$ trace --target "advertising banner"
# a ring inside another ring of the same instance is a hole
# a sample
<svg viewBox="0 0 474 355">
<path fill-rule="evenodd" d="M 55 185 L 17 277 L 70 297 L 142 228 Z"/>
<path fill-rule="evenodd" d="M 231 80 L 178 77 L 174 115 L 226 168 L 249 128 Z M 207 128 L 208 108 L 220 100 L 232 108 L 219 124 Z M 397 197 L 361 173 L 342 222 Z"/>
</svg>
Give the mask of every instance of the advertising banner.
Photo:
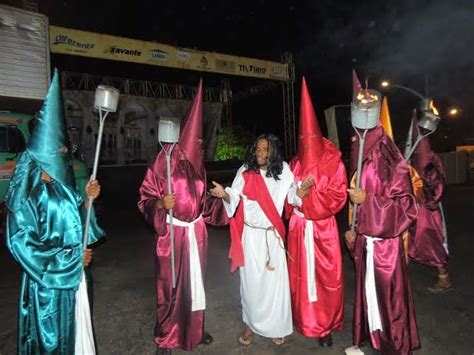
<svg viewBox="0 0 474 355">
<path fill-rule="evenodd" d="M 157 43 L 131 39 L 96 33 L 77 30 L 54 26 L 50 26 L 50 49 L 52 53 L 75 55 L 110 60 L 122 61 L 176 68 L 258 78 L 286 81 L 288 77 L 288 69 L 286 64 L 275 62 L 203 51 L 194 50 Z"/>
</svg>

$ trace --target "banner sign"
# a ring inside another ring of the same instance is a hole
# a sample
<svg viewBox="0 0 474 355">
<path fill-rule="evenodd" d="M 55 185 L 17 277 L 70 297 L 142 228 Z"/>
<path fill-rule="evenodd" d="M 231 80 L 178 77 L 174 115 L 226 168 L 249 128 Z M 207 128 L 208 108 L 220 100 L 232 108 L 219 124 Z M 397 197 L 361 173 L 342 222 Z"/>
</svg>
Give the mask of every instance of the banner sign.
<svg viewBox="0 0 474 355">
<path fill-rule="evenodd" d="M 203 51 L 187 49 L 153 42 L 149 42 L 77 30 L 54 26 L 50 26 L 50 51 L 53 53 L 74 55 L 111 60 L 122 61 L 184 69 L 267 79 L 286 81 L 288 77 L 288 71 L 287 64 L 275 62 Z"/>
</svg>

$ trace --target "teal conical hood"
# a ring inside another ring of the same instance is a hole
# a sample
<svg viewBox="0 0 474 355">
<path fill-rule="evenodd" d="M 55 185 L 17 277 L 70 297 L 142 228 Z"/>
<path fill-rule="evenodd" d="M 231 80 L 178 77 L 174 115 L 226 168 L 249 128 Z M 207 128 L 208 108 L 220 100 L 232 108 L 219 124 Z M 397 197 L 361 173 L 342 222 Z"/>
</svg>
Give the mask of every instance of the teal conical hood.
<svg viewBox="0 0 474 355">
<path fill-rule="evenodd" d="M 75 188 L 75 184 L 73 172 L 71 166 L 71 157 L 69 149 L 69 142 L 63 112 L 63 106 L 58 71 L 55 69 L 53 78 L 46 98 L 38 114 L 38 121 L 32 133 L 26 149 L 34 162 L 44 171 L 55 180 L 73 189 Z"/>
</svg>

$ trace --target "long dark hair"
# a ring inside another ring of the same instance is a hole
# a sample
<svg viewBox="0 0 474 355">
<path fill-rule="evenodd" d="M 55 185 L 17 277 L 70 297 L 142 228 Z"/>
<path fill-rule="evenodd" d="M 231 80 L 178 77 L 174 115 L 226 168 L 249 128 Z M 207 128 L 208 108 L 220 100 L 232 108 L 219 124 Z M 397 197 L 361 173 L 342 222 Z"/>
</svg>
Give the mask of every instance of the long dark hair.
<svg viewBox="0 0 474 355">
<path fill-rule="evenodd" d="M 276 180 L 279 180 L 279 175 L 281 175 L 283 168 L 283 157 L 281 153 L 281 143 L 279 138 L 273 134 L 263 134 L 258 137 L 255 142 L 247 151 L 246 158 L 244 164 L 247 170 L 254 171 L 258 172 L 260 169 L 257 163 L 256 156 L 256 151 L 257 145 L 260 140 L 264 139 L 268 141 L 268 151 L 269 155 L 268 160 L 268 165 L 266 175 L 266 177 L 272 177 Z"/>
</svg>

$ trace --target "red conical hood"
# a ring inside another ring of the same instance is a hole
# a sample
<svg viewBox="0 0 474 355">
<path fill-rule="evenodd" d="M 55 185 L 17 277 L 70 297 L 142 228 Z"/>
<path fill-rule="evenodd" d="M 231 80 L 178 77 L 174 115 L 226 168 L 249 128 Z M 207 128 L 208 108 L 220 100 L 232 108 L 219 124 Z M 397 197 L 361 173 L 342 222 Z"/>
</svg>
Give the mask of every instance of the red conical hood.
<svg viewBox="0 0 474 355">
<path fill-rule="evenodd" d="M 321 133 L 315 112 L 311 100 L 305 80 L 303 77 L 302 84 L 300 111 L 298 157 L 303 171 L 306 171 L 315 165 L 319 162 L 324 153 L 324 146 L 323 137 Z"/>
<path fill-rule="evenodd" d="M 180 135 L 179 146 L 184 155 L 191 163 L 198 174 L 202 177 L 204 176 L 204 161 L 203 138 L 202 98 L 202 78 L 199 83 L 198 89 L 191 106 L 189 110 Z"/>
<path fill-rule="evenodd" d="M 353 95 L 358 92 L 362 90 L 363 89 L 356 72 L 355 69 L 353 69 L 352 74 L 353 91 Z"/>
</svg>

